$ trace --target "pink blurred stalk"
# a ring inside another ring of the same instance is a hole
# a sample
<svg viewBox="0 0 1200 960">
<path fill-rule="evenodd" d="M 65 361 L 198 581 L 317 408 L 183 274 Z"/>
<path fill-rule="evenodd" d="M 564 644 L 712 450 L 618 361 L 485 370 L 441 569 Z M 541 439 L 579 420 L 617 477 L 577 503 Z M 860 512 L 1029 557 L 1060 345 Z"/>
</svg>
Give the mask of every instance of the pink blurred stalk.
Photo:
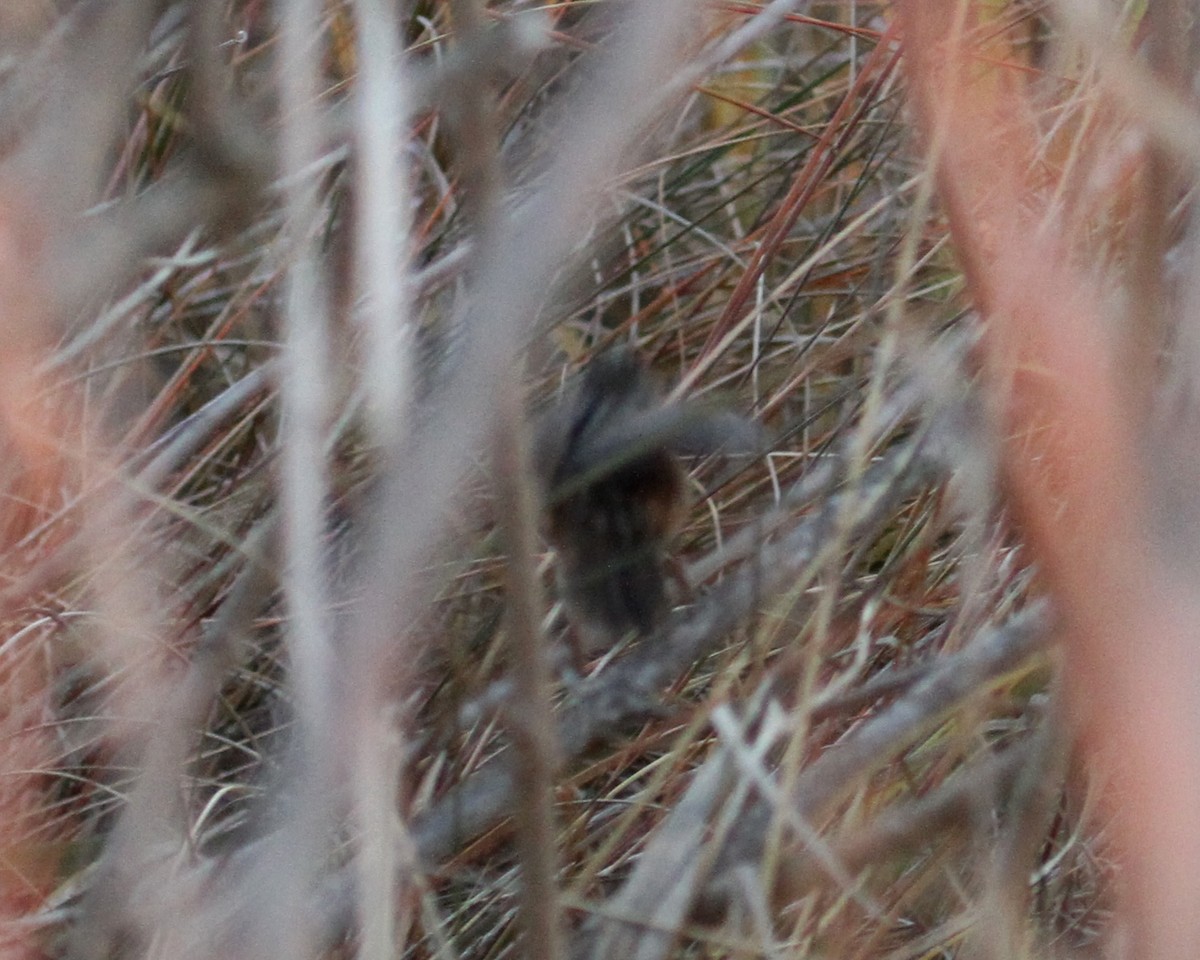
<svg viewBox="0 0 1200 960">
<path fill-rule="evenodd" d="M 0 960 L 23 960 L 41 955 L 36 939 L 19 922 L 37 908 L 57 878 L 58 860 L 46 810 L 43 771 L 51 769 L 52 746 L 45 721 L 50 712 L 49 659 L 38 646 L 46 642 L 46 631 L 39 629 L 18 630 L 15 613 L 31 599 L 7 589 L 0 611 L 5 629 L 0 648 Z M 21 581 L 32 563 L 30 552 L 15 547 L 27 532 L 41 522 L 65 484 L 63 459 L 58 455 L 52 440 L 61 433 L 50 404 L 32 402 L 42 390 L 36 370 L 46 352 L 37 335 L 41 313 L 30 264 L 39 249 L 38 220 L 21 203 L 0 194 L 0 333 L 6 345 L 0 353 L 0 475 L 4 496 L 0 512 L 0 553 L 5 559 L 0 575 L 8 586 Z"/>
<path fill-rule="evenodd" d="M 988 390 L 1004 431 L 1004 464 L 1010 501 L 1064 617 L 1068 691 L 1075 719 L 1099 768 L 1112 777 L 1110 794 L 1124 867 L 1120 909 L 1138 958 L 1192 960 L 1200 950 L 1200 820 L 1195 811 L 1200 785 L 1197 651 L 1193 638 L 1200 604 L 1157 555 L 1147 529 L 1145 463 L 1128 411 L 1129 386 L 1118 382 L 1120 357 L 1114 356 L 1093 285 L 1071 259 L 1068 240 L 1038 184 L 1038 133 L 1019 70 L 1006 70 L 990 48 L 987 59 L 971 55 L 972 31 L 982 23 L 979 6 L 957 0 L 901 0 L 897 7 L 913 100 L 972 296 L 987 322 L 982 354 Z M 1140 382 L 1132 387 L 1147 393 L 1154 385 Z"/>
</svg>

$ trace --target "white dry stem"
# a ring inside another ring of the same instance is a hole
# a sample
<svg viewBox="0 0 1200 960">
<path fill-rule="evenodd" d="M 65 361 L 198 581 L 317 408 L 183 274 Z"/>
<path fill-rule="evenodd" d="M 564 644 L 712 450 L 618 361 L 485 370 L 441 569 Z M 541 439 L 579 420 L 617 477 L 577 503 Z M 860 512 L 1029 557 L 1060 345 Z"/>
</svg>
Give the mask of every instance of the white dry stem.
<svg viewBox="0 0 1200 960">
<path fill-rule="evenodd" d="M 687 918 L 697 887 L 703 883 L 705 854 L 711 816 L 731 788 L 731 768 L 725 753 L 705 763 L 693 777 L 690 786 L 648 844 L 632 876 L 623 885 L 621 891 L 609 901 L 595 923 L 587 953 L 589 960 L 615 960 L 620 957 L 641 960 L 661 960 L 669 955 Z"/>
<path fill-rule="evenodd" d="M 410 88 L 401 59 L 395 5 L 383 0 L 355 0 L 359 70 L 355 94 L 357 164 L 355 249 L 359 291 L 365 298 L 360 307 L 365 336 L 363 356 L 368 412 L 375 441 L 380 447 L 390 447 L 403 435 L 413 377 L 410 338 L 407 254 L 410 229 L 411 192 L 405 156 L 402 119 L 410 113 Z"/>
<path fill-rule="evenodd" d="M 283 590 L 289 618 L 284 631 L 296 708 L 292 765 L 286 774 L 291 794 L 286 805 L 282 830 L 246 883 L 245 897 L 261 902 L 260 923 L 251 951 L 300 958 L 317 954 L 316 934 L 304 904 L 315 882 L 332 807 L 335 715 L 332 695 L 335 672 L 323 549 L 324 513 L 327 485 L 323 433 L 328 401 L 327 336 L 328 300 L 316 237 L 321 207 L 316 179 L 301 174 L 321 157 L 318 111 L 319 19 L 322 5 L 316 0 L 293 0 L 281 7 L 279 76 L 283 122 L 280 144 L 287 227 L 284 235 L 289 264 L 286 280 L 283 323 L 285 344 L 282 369 L 281 488 L 284 557 Z"/>
<path fill-rule="evenodd" d="M 796 735 L 797 726 L 776 703 L 770 702 L 756 743 L 749 742 L 746 726 L 727 705 L 720 705 L 712 711 L 713 726 L 741 775 L 756 788 L 777 817 L 781 818 L 799 841 L 844 893 L 860 905 L 871 919 L 882 920 L 886 914 L 884 908 L 860 886 L 816 828 L 790 802 L 784 790 L 767 766 L 767 755 L 775 740 Z"/>
<path fill-rule="evenodd" d="M 411 192 L 404 155 L 404 118 L 409 115 L 410 90 L 401 60 L 396 5 L 385 0 L 356 0 L 358 73 L 355 95 L 357 181 L 355 188 L 355 260 L 363 336 L 363 363 L 368 423 L 375 447 L 394 453 L 406 434 L 413 382 L 409 276 L 407 265 L 410 226 Z M 398 950 L 395 908 L 398 858 L 396 792 L 404 730 L 392 727 L 384 715 L 375 651 L 361 644 L 346 650 L 359 701 L 354 727 L 353 803 L 358 831 L 356 858 L 357 883 L 358 955 L 363 960 L 385 960 Z M 396 638 L 399 643 L 413 643 L 413 635 L 407 631 Z"/>
</svg>

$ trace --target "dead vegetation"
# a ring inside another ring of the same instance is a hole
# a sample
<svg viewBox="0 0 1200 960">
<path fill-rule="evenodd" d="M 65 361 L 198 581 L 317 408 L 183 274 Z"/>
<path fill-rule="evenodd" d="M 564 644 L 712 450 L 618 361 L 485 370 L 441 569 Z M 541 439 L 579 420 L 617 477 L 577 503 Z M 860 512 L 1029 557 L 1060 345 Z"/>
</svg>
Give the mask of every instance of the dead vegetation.
<svg viewBox="0 0 1200 960">
<path fill-rule="evenodd" d="M 0 468 L 4 480 L 0 942 L 7 957 L 308 956 L 347 950 L 366 957 L 1147 957 L 1189 960 L 1197 954 L 1200 756 L 1192 633 L 1197 556 L 1191 176 L 1198 154 L 1187 12 L 1173 0 L 1114 12 L 1098 5 L 902 0 L 897 4 L 581 3 L 335 1 L 8 0 L 0 14 Z M 530 431 L 592 357 L 632 344 L 676 400 L 761 423 L 766 449 L 687 460 L 691 508 L 672 545 L 689 584 L 655 634 L 594 651 L 581 677 L 565 655 L 568 630 L 540 523 Z"/>
</svg>

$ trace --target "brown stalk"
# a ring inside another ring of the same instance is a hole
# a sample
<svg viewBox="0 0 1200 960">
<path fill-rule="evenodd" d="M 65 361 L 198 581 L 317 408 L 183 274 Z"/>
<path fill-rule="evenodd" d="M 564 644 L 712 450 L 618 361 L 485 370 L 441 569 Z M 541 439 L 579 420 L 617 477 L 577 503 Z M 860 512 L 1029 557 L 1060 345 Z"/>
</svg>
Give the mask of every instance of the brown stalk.
<svg viewBox="0 0 1200 960">
<path fill-rule="evenodd" d="M 496 416 L 490 456 L 494 467 L 498 525 L 507 553 L 505 568 L 508 635 L 513 655 L 513 697 L 501 710 L 512 741 L 514 756 L 513 776 L 521 788 L 515 810 L 516 848 L 520 863 L 520 916 L 524 955 L 533 960 L 558 960 L 562 955 L 562 932 L 559 906 L 557 837 L 553 807 L 554 772 L 558 769 L 558 746 L 551 703 L 551 674 L 548 651 L 541 627 L 542 606 L 535 566 L 538 512 L 533 492 L 528 430 L 520 381 L 521 363 L 513 362 L 497 389 Z M 479 58 L 481 68 L 464 75 L 459 87 L 447 99 L 447 109 L 456 129 L 470 211 L 474 214 L 479 249 L 488 249 L 500 241 L 501 171 L 494 99 L 488 86 L 487 59 Z M 478 0 L 451 0 L 451 9 L 462 52 L 483 52 L 484 25 Z"/>
<path fill-rule="evenodd" d="M 501 708 L 514 749 L 513 776 L 521 788 L 515 811 L 517 848 L 522 867 L 522 915 L 526 955 L 533 960 L 558 960 L 562 955 L 562 934 L 558 903 L 558 858 L 553 799 L 554 775 L 560 765 L 555 719 L 551 705 L 551 675 L 548 649 L 541 628 L 542 603 L 534 564 L 537 551 L 536 517 L 524 406 L 514 378 L 505 395 L 492 456 L 498 476 L 497 501 L 501 532 L 507 547 L 506 573 L 509 639 L 514 653 L 512 699 Z"/>
</svg>

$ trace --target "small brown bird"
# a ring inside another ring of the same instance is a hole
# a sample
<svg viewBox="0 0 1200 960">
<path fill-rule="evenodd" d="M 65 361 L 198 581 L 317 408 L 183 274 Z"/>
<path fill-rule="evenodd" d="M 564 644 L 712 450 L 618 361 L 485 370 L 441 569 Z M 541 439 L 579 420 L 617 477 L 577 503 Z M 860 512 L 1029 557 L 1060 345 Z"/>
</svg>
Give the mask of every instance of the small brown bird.
<svg viewBox="0 0 1200 960">
<path fill-rule="evenodd" d="M 614 644 L 632 631 L 644 636 L 653 633 L 670 610 L 666 579 L 668 545 L 683 523 L 689 504 L 686 475 L 678 456 L 734 448 L 743 453 L 760 446 L 758 427 L 733 414 L 710 410 L 697 403 L 665 403 L 656 382 L 631 349 L 619 347 L 593 359 L 564 401 L 543 416 L 536 433 L 534 456 L 544 493 L 548 538 L 558 551 L 558 583 L 576 632 L 575 658 L 581 662 L 586 654 Z"/>
</svg>

